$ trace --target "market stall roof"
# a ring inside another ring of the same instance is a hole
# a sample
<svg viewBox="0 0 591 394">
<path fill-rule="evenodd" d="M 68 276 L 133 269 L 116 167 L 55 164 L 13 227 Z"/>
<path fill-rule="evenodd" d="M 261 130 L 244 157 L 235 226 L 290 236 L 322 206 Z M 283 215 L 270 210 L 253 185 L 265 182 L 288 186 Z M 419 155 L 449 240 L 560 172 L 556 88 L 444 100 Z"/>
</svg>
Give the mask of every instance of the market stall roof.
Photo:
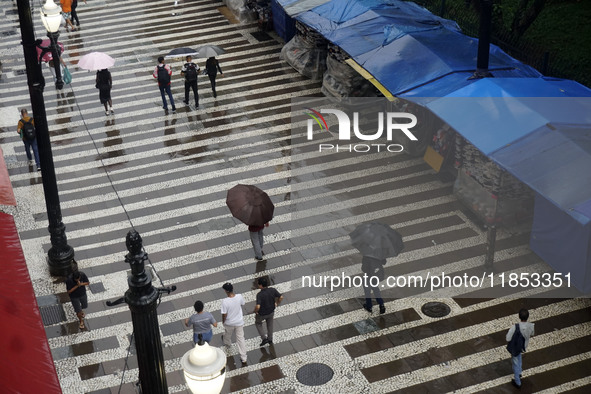
<svg viewBox="0 0 591 394">
<path fill-rule="evenodd" d="M 11 215 L 0 212 L 0 281 L 0 303 L 2 310 L 0 325 L 0 377 L 3 393 L 36 393 L 57 394 L 62 392 L 35 295 L 15 223 Z"/>
<path fill-rule="evenodd" d="M 573 81 L 541 78 L 484 78 L 440 98 L 417 99 L 495 162 L 566 212 L 584 225 L 591 221 L 591 136 L 591 90 Z"/>
<path fill-rule="evenodd" d="M 462 34 L 455 22 L 438 17 L 414 3 L 395 0 L 376 0 L 360 1 L 356 0 L 304 1 L 279 0 L 285 11 L 301 22 L 319 32 L 329 41 L 340 47 L 358 64 L 376 79 L 391 95 L 396 96 L 433 83 L 443 78 L 457 74 L 460 78 L 452 78 L 455 83 L 454 90 L 473 82 L 469 78 L 476 69 L 478 40 Z M 534 69 L 517 61 L 495 46 L 491 44 L 489 68 L 495 76 L 508 77 L 541 77 L 540 73 Z"/>
</svg>

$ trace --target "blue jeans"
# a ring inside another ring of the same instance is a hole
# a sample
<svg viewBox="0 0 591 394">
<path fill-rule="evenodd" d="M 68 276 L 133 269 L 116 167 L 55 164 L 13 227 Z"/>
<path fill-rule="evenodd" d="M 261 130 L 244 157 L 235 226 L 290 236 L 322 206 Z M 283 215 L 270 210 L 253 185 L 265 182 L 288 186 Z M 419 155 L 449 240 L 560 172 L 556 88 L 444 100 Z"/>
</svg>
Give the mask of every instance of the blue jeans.
<svg viewBox="0 0 591 394">
<path fill-rule="evenodd" d="M 175 106 L 173 98 L 171 91 L 170 85 L 165 85 L 167 86 L 159 86 L 163 103 L 163 107 L 165 110 L 168 109 L 167 100 L 166 102 L 165 91 L 168 96 L 170 100 L 172 109 L 173 111 L 175 110 Z"/>
<path fill-rule="evenodd" d="M 38 148 L 36 139 L 32 140 L 34 141 L 29 141 L 25 139 L 23 139 L 24 145 L 25 145 L 25 149 L 28 160 L 32 160 L 32 156 L 30 150 L 31 146 L 32 147 L 35 160 L 37 167 L 40 167 L 40 162 Z"/>
<path fill-rule="evenodd" d="M 520 376 L 522 373 L 522 354 L 517 355 L 519 356 L 514 357 L 513 356 L 511 360 L 512 362 L 512 366 L 514 374 L 514 379 L 516 384 L 519 386 L 521 385 L 521 380 Z"/>
<path fill-rule="evenodd" d="M 211 341 L 213 334 L 212 330 L 210 329 L 209 331 L 205 333 L 201 333 L 203 337 L 203 340 L 208 343 Z M 195 344 L 199 342 L 198 335 L 200 334 L 194 332 L 193 336 L 193 340 Z"/>
</svg>

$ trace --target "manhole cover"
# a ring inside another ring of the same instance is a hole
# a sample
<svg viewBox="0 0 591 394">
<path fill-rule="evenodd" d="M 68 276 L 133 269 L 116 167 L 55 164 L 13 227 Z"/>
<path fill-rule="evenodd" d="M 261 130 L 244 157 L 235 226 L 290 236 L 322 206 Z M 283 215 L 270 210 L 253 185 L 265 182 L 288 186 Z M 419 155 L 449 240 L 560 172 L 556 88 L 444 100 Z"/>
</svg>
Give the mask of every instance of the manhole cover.
<svg viewBox="0 0 591 394">
<path fill-rule="evenodd" d="M 421 311 L 426 315 L 430 317 L 443 317 L 449 314 L 451 311 L 450 307 L 446 304 L 441 302 L 428 302 L 422 306 Z"/>
<path fill-rule="evenodd" d="M 42 319 L 44 326 L 47 326 L 59 323 L 65 321 L 66 319 L 65 313 L 61 305 L 52 305 L 50 306 L 45 306 L 39 308 Z"/>
<path fill-rule="evenodd" d="M 319 363 L 311 363 L 303 366 L 297 371 L 296 376 L 298 381 L 303 384 L 310 386 L 317 386 L 322 385 L 330 381 L 334 374 L 333 370 L 329 366 L 325 364 Z"/>
</svg>

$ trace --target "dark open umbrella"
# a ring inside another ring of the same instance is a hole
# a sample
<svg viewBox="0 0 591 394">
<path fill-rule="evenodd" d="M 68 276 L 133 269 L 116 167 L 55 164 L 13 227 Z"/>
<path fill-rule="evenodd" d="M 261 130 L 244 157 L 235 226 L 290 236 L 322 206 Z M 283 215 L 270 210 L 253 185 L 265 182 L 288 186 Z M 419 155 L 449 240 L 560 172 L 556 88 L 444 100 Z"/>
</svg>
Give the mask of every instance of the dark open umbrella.
<svg viewBox="0 0 591 394">
<path fill-rule="evenodd" d="M 379 259 L 383 259 L 397 256 L 404 248 L 402 237 L 398 232 L 387 225 L 379 222 L 372 222 L 359 225 L 354 231 L 349 234 L 352 241 L 352 245 L 360 251 L 362 255 Z"/>
<path fill-rule="evenodd" d="M 268 222 L 273 218 L 274 206 L 269 197 L 266 193 L 257 187 L 252 185 L 248 185 L 238 184 L 229 190 L 227 193 L 226 203 L 230 210 L 233 216 L 240 220 L 247 225 L 261 226 Z"/>
<path fill-rule="evenodd" d="M 198 51 L 194 49 L 186 47 L 182 47 L 184 48 L 177 48 L 172 50 L 166 55 L 165 56 L 166 59 L 177 58 L 182 58 L 190 55 L 191 56 L 196 56 L 198 53 Z"/>
</svg>

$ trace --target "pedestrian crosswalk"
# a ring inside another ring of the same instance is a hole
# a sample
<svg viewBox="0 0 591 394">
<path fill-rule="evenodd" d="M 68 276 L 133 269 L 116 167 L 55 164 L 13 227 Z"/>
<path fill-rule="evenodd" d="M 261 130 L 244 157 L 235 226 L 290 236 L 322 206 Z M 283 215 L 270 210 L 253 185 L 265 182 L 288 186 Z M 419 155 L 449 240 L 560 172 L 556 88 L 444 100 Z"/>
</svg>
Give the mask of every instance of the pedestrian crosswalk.
<svg viewBox="0 0 591 394">
<path fill-rule="evenodd" d="M 134 392 L 138 376 L 130 313 L 125 304 L 108 308 L 104 302 L 121 297 L 127 288 L 125 234 L 133 227 L 142 235 L 156 286 L 176 284 L 178 290 L 163 297 L 158 309 L 169 392 L 186 392 L 179 359 L 192 345 L 191 335 L 182 322 L 199 298 L 218 320 L 223 283 L 230 281 L 247 302 L 245 312 L 252 311 L 256 294 L 255 277 L 266 275 L 286 299 L 276 311 L 274 346 L 260 348 L 253 315 L 246 315 L 245 333 L 249 363 L 242 368 L 236 347 L 229 349 L 225 392 L 262 393 L 295 392 L 383 393 L 394 392 L 510 392 L 511 365 L 504 347 L 504 335 L 522 306 L 528 307 L 537 332 L 524 359 L 524 387 L 533 390 L 585 392 L 591 385 L 590 301 L 586 299 L 559 299 L 550 291 L 537 291 L 537 297 L 484 299 L 477 291 L 469 298 L 419 290 L 404 298 L 394 289 L 386 290 L 386 315 L 369 314 L 361 308 L 362 291 L 302 287 L 301 275 L 361 274 L 361 258 L 349 242 L 348 234 L 360 221 L 381 220 L 396 227 L 405 238 L 405 251 L 386 265 L 386 275 L 407 275 L 441 267 L 450 272 L 480 269 L 484 258 L 486 235 L 461 208 L 452 193 L 452 182 L 436 175 L 422 160 L 402 155 L 369 154 L 362 156 L 328 155 L 319 160 L 310 144 L 291 137 L 291 98 L 319 96 L 321 84 L 302 77 L 280 59 L 280 41 L 257 41 L 251 33 L 258 29 L 255 23 L 231 24 L 220 10 L 224 3 L 213 1 L 142 1 L 79 3 L 80 31 L 60 35 L 73 76 L 73 84 L 56 93 L 46 68 L 45 101 L 64 222 L 80 268 L 88 275 L 92 284 L 87 312 L 88 331 L 80 332 L 63 284 L 50 278 L 43 255 L 50 246 L 40 176 L 25 163 L 24 148 L 13 130 L 2 128 L 2 146 L 19 206 L 15 217 L 40 307 L 61 304 L 68 320 L 45 328 L 64 393 L 87 393 Z M 178 113 L 165 115 L 156 82 L 151 76 L 157 57 L 176 47 L 195 47 L 205 44 L 221 45 L 228 53 L 218 58 L 225 75 L 217 80 L 218 99 L 213 98 L 208 78 L 199 76 L 200 109 L 183 105 L 184 88 L 180 75 L 181 62 L 169 61 L 173 69 L 172 89 Z M 225 192 L 237 183 L 256 184 L 270 195 L 275 204 L 275 217 L 265 234 L 266 261 L 255 262 L 245 225 L 232 218 L 225 204 Z M 17 108 L 29 106 L 23 60 L 19 34 L 7 34 L 0 47 L 4 72 L 0 86 L 0 105 Z M 77 59 L 91 51 L 104 51 L 118 60 L 112 70 L 114 115 L 105 116 L 94 85 L 94 74 L 76 68 Z M 528 235 L 499 231 L 495 264 L 530 270 L 548 270 L 527 248 Z M 307 386 L 297 380 L 297 369 L 311 362 L 323 362 L 332 368 L 335 376 L 323 386 Z M 452 312 L 444 318 L 431 318 L 420 312 L 423 303 L 435 300 L 447 303 Z M 2 0 L 9 32 L 18 28 L 11 2 Z M 213 346 L 221 346 L 221 326 L 214 330 Z M 41 24 L 35 22 L 38 37 L 44 36 Z"/>
</svg>

